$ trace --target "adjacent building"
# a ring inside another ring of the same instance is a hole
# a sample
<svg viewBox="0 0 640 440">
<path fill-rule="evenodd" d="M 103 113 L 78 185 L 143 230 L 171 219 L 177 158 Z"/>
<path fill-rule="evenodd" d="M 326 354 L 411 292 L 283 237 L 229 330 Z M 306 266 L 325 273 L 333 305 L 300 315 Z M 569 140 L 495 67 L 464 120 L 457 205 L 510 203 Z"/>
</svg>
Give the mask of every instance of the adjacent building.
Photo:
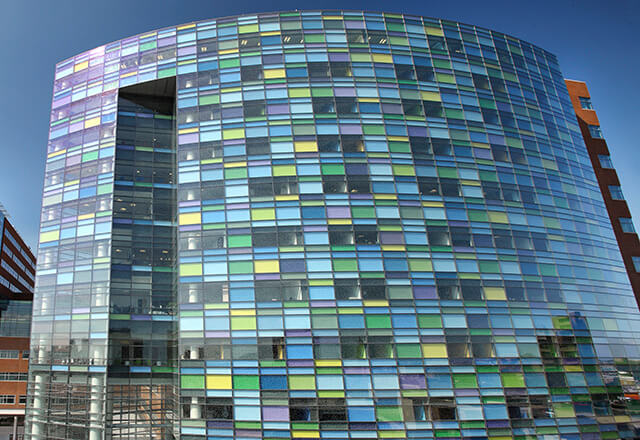
<svg viewBox="0 0 640 440">
<path fill-rule="evenodd" d="M 602 194 L 632 287 L 639 304 L 640 304 L 640 242 L 634 226 L 629 208 L 625 200 L 616 171 L 614 166 L 595 111 L 592 104 L 591 99 L 586 83 L 573 80 L 565 80 L 574 110 L 577 116 L 580 129 Z"/>
<path fill-rule="evenodd" d="M 29 349 L 29 335 L 31 319 L 31 311 L 35 274 L 35 257 L 10 222 L 6 212 L 0 203 L 0 228 L 1 232 L 0 249 L 0 440 L 17 440 L 22 434 L 26 402 Z"/>
<path fill-rule="evenodd" d="M 637 435 L 640 316 L 601 192 L 555 55 L 515 37 L 465 24 L 411 15 L 346 11 L 292 11 L 214 19 L 148 32 L 85 52 L 56 65 L 39 245 L 25 438 L 32 439 L 78 439 L 413 438 L 632 438 Z"/>
</svg>

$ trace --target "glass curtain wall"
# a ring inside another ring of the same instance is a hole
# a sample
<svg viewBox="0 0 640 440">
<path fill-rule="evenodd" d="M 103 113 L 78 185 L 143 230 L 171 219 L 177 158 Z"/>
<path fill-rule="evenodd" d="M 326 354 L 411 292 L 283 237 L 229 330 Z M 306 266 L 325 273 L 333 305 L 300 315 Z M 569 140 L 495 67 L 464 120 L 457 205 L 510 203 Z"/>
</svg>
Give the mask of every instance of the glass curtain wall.
<svg viewBox="0 0 640 440">
<path fill-rule="evenodd" d="M 120 89 L 118 100 L 111 277 L 110 290 L 109 357 L 107 396 L 107 437 L 113 439 L 173 439 L 173 425 L 175 416 L 176 384 L 175 274 L 176 229 L 175 224 L 175 78 Z"/>
</svg>

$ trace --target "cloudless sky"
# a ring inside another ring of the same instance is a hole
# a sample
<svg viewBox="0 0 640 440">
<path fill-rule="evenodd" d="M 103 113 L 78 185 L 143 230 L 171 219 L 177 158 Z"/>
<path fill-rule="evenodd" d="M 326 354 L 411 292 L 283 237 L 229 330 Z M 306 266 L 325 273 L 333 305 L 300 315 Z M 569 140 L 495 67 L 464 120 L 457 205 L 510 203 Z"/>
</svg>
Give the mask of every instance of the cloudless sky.
<svg viewBox="0 0 640 440">
<path fill-rule="evenodd" d="M 640 0 L 540 0 L 534 1 L 506 0 L 399 0 L 384 2 L 377 0 L 318 0 L 311 2 L 300 0 L 234 0 L 230 1 L 168 0 L 58 0 L 0 0 L 0 176 L 0 200 L 9 212 L 12 221 L 27 243 L 36 250 L 54 69 L 57 62 L 106 43 L 158 28 L 224 16 L 293 9 L 361 9 L 415 14 L 469 23 L 503 32 L 537 45 L 557 55 L 565 78 L 586 81 L 636 225 L 640 232 L 640 191 L 636 191 L 640 169 L 639 141 L 635 131 L 640 124 L 640 88 L 637 83 L 640 69 Z"/>
</svg>

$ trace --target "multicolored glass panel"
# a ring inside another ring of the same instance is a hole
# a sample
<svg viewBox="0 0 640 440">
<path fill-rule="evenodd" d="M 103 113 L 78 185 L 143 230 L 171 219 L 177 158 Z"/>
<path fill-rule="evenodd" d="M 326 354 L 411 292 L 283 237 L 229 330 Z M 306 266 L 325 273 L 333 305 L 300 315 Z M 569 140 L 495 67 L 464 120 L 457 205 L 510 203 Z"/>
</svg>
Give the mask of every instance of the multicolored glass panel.
<svg viewBox="0 0 640 440">
<path fill-rule="evenodd" d="M 115 312 L 111 292 L 114 161 L 118 89 L 176 76 L 177 172 L 177 286 L 175 294 L 179 383 L 175 436 L 185 440 L 237 438 L 633 438 L 638 416 L 639 314 L 556 58 L 544 50 L 507 35 L 469 25 L 409 15 L 334 11 L 300 12 L 296 11 L 216 19 L 150 32 L 89 51 L 57 65 L 45 188 L 34 314 L 27 438 L 102 438 L 111 409 L 105 393 L 112 356 L 108 322 L 136 318 Z M 141 437 L 121 431 L 110 438 L 165 438 L 151 428 Z"/>
</svg>

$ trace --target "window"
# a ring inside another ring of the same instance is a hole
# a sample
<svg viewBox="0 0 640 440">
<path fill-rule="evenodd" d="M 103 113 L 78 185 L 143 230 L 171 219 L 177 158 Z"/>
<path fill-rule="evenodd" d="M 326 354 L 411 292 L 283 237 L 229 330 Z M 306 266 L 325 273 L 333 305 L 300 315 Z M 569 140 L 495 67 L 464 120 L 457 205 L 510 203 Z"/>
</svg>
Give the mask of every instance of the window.
<svg viewBox="0 0 640 440">
<path fill-rule="evenodd" d="M 19 355 L 19 351 L 17 350 L 0 350 L 0 359 L 18 359 Z"/>
<path fill-rule="evenodd" d="M 579 97 L 580 102 L 582 109 L 593 109 L 591 99 L 588 97 Z"/>
<path fill-rule="evenodd" d="M 636 272 L 640 272 L 640 256 L 633 256 L 632 259 L 633 264 Z"/>
<path fill-rule="evenodd" d="M 15 396 L 13 395 L 0 395 L 0 405 L 3 404 L 14 404 L 15 402 Z"/>
<path fill-rule="evenodd" d="M 612 169 L 614 168 L 610 155 L 598 155 L 599 161 L 602 168 L 607 168 Z"/>
<path fill-rule="evenodd" d="M 636 232 L 631 218 L 626 218 L 620 217 L 619 220 L 623 232 L 628 233 L 634 233 Z"/>
<path fill-rule="evenodd" d="M 207 398 L 206 401 L 205 412 L 204 416 L 208 419 L 221 420 L 229 420 L 233 418 L 233 412 L 232 399 L 228 398 Z"/>
<path fill-rule="evenodd" d="M 611 196 L 613 200 L 624 200 L 624 196 L 622 192 L 621 187 L 616 185 L 609 185 L 609 191 Z"/>
<path fill-rule="evenodd" d="M 594 125 L 589 125 L 589 131 L 592 138 L 601 139 L 603 138 L 602 132 L 601 131 L 600 126 Z"/>
<path fill-rule="evenodd" d="M 13 372 L 0 372 L 0 381 L 27 381 L 27 373 Z"/>
<path fill-rule="evenodd" d="M 325 421 L 329 422 L 342 421 L 348 421 L 347 417 L 346 406 L 344 399 L 319 399 L 318 404 L 318 420 L 322 422 Z"/>
<path fill-rule="evenodd" d="M 20 395 L 19 398 L 19 404 L 24 405 L 26 404 L 27 400 L 27 396 L 25 395 Z"/>
</svg>

